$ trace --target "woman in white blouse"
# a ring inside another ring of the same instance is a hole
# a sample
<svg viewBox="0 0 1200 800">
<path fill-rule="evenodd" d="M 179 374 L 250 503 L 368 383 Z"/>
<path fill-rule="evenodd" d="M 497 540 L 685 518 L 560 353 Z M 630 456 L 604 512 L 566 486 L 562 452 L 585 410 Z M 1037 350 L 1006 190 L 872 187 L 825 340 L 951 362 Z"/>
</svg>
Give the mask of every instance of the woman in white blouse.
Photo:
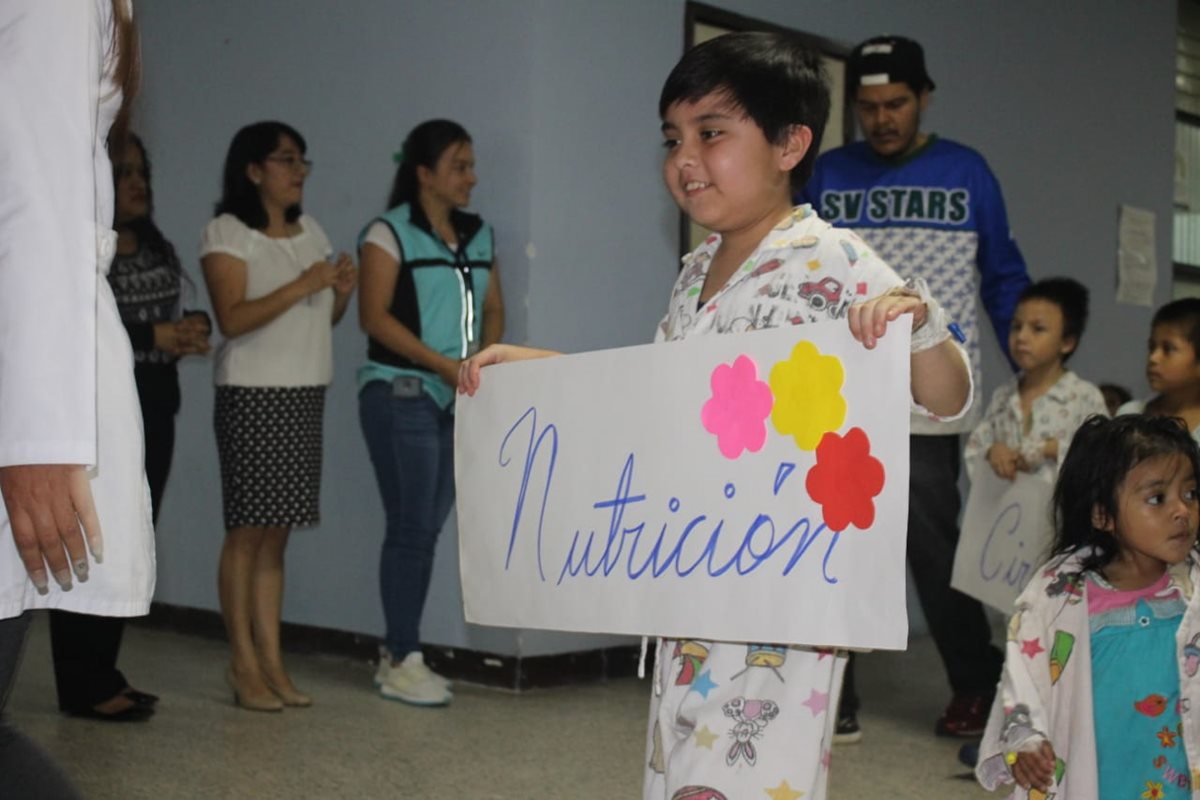
<svg viewBox="0 0 1200 800">
<path fill-rule="evenodd" d="M 303 136 L 283 122 L 259 122 L 239 130 L 231 144 L 225 162 L 222 197 L 204 234 L 201 249 L 203 270 L 220 332 L 226 338 L 218 349 L 215 364 L 216 397 L 214 419 L 221 471 L 226 534 L 219 566 L 220 603 L 232 651 L 227 677 L 237 704 L 249 710 L 277 711 L 286 706 L 309 706 L 312 700 L 295 688 L 282 663 L 279 632 L 284 578 L 284 552 L 291 528 L 318 523 L 324 392 L 332 377 L 331 326 L 341 319 L 358 279 L 356 269 L 348 254 L 331 261 L 331 243 L 314 219 L 301 213 L 303 186 L 311 168 Z"/>
</svg>

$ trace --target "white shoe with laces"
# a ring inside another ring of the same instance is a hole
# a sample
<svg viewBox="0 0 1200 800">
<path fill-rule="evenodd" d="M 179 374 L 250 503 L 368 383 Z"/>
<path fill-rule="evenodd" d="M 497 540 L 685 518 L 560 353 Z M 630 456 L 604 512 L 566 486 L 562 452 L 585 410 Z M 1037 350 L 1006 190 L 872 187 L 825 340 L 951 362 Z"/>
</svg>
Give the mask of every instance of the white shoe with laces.
<svg viewBox="0 0 1200 800">
<path fill-rule="evenodd" d="M 393 665 L 390 658 L 385 651 L 381 656 L 375 679 L 379 693 L 386 698 L 420 706 L 439 706 L 448 704 L 453 696 L 448 687 L 446 679 L 432 672 L 424 663 L 421 653 L 417 651 L 410 653 L 399 664 Z"/>
<path fill-rule="evenodd" d="M 378 649 L 379 657 L 378 656 L 377 667 L 373 679 L 374 686 L 378 689 L 384 683 L 391 668 L 391 657 L 389 652 L 384 645 L 380 645 Z"/>
<path fill-rule="evenodd" d="M 413 660 L 412 668 L 424 677 L 437 683 L 447 690 L 451 690 L 451 680 L 431 670 L 424 661 L 423 655 L 419 650 L 409 654 L 404 661 Z"/>
<path fill-rule="evenodd" d="M 374 678 L 374 687 L 379 688 L 384 682 L 389 672 L 393 668 L 391 654 L 382 644 L 379 648 L 379 657 Z M 449 690 L 453 687 L 451 680 L 429 669 L 423 659 L 423 655 L 417 650 L 418 662 L 415 668 L 418 672 L 423 672 Z"/>
</svg>

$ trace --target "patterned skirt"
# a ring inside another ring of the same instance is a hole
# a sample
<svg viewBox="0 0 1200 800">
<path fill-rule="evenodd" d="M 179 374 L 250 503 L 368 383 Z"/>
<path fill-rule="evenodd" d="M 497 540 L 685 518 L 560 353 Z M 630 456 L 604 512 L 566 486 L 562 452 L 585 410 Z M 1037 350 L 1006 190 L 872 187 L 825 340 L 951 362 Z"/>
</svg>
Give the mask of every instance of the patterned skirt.
<svg viewBox="0 0 1200 800">
<path fill-rule="evenodd" d="M 325 386 L 266 388 L 231 386 L 218 386 L 215 392 L 214 421 L 221 475 L 225 528 L 314 526 L 319 520 L 319 502 L 322 458 L 322 435 Z"/>
</svg>

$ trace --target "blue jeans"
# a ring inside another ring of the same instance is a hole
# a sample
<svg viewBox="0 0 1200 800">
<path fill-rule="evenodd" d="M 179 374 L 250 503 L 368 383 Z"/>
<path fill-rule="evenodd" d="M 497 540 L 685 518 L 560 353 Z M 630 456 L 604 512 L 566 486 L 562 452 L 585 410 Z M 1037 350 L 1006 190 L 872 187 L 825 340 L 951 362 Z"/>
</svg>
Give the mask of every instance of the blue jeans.
<svg viewBox="0 0 1200 800">
<path fill-rule="evenodd" d="M 394 397 L 391 384 L 372 380 L 359 393 L 360 422 L 373 465 L 385 511 L 386 529 L 380 564 L 380 587 L 386 626 L 385 645 L 396 660 L 420 649 L 419 626 L 429 587 L 437 538 L 449 513 L 454 497 L 453 440 L 454 415 L 438 406 L 426 393 L 414 398 Z"/>
</svg>

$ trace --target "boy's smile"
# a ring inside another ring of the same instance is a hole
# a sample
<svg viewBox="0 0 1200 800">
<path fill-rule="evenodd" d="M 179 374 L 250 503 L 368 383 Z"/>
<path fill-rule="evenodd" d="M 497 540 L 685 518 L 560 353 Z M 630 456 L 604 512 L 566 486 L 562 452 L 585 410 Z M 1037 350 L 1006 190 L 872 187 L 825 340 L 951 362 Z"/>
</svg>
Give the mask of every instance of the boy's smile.
<svg viewBox="0 0 1200 800">
<path fill-rule="evenodd" d="M 695 222 L 724 235 L 743 233 L 757 241 L 791 209 L 790 170 L 799 162 L 807 148 L 801 148 L 798 154 L 790 138 L 781 144 L 773 144 L 767 140 L 761 128 L 721 91 L 715 91 L 694 102 L 680 101 L 670 106 L 661 124 L 666 152 L 663 168 L 664 182 L 679 207 Z"/>
</svg>

